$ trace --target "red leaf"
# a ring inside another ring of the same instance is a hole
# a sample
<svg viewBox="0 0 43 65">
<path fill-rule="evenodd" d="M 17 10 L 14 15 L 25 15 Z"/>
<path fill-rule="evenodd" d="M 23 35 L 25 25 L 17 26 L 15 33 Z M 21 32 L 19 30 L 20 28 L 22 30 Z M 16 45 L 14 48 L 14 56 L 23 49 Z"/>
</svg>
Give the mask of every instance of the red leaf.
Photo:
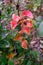
<svg viewBox="0 0 43 65">
<path fill-rule="evenodd" d="M 25 49 L 27 49 L 27 40 L 23 40 L 21 46 Z"/>
<path fill-rule="evenodd" d="M 17 24 L 17 22 L 15 21 L 11 21 L 11 29 L 14 30 L 16 28 Z"/>
</svg>

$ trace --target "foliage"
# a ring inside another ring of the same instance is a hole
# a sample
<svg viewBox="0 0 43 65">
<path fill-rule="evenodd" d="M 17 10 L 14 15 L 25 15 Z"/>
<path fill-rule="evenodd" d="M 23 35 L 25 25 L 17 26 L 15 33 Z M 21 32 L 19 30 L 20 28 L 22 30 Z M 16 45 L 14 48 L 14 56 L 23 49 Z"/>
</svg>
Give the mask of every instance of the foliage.
<svg viewBox="0 0 43 65">
<path fill-rule="evenodd" d="M 11 0 L 13 1 L 9 0 L 5 0 L 1 2 L 0 7 L 0 16 L 1 14 L 0 19 L 0 65 L 43 65 L 43 4 L 41 4 L 41 1 L 35 0 L 31 0 L 33 1 L 29 0 L 30 1 L 26 0 L 21 1 L 23 0 L 18 1 L 20 0 Z"/>
</svg>

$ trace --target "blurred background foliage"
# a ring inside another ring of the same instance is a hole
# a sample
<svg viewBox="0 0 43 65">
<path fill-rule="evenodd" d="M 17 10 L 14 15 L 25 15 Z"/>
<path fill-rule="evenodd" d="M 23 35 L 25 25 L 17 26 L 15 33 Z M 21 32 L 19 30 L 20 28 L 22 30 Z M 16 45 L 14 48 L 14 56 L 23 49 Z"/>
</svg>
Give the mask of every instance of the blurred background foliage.
<svg viewBox="0 0 43 65">
<path fill-rule="evenodd" d="M 35 38 L 39 37 L 37 38 L 43 37 L 43 0 L 0 0 L 0 65 L 43 65 L 43 57 L 41 57 L 40 53 L 35 50 L 31 51 L 29 47 L 27 50 L 22 48 L 20 45 L 20 42 L 18 41 L 11 40 L 13 39 L 11 38 L 16 36 L 18 32 L 6 29 L 6 25 L 9 23 L 8 29 L 9 27 L 10 29 L 10 24 L 11 18 L 13 13 L 20 15 L 22 11 L 26 9 L 27 10 L 29 10 L 33 12 L 34 18 L 34 28 L 38 30 L 36 30 L 37 32 L 37 37 Z M 28 36 L 27 40 L 30 41 L 31 41 L 31 36 L 32 35 Z M 9 59 L 11 55 L 12 59 Z M 39 59 L 40 57 L 41 61 Z M 38 41 L 37 43 L 39 43 Z M 7 2 L 8 1 L 10 2 Z M 19 27 L 18 28 L 19 30 Z M 43 45 L 43 42 L 42 43 Z"/>
</svg>

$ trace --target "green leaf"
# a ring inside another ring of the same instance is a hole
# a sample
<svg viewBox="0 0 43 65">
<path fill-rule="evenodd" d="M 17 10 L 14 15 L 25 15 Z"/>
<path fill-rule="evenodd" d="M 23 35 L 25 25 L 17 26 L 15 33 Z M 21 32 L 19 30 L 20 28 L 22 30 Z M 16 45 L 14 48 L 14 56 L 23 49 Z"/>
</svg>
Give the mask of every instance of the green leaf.
<svg viewBox="0 0 43 65">
<path fill-rule="evenodd" d="M 38 51 L 34 50 L 32 53 L 35 59 L 39 58 L 38 57 Z"/>
<path fill-rule="evenodd" d="M 43 21 L 42 21 L 39 26 L 38 31 L 39 36 L 42 37 L 43 37 Z"/>
<path fill-rule="evenodd" d="M 43 20 L 42 16 L 38 16 L 36 19 L 37 22 L 41 22 Z"/>
<path fill-rule="evenodd" d="M 2 62 L 1 65 L 5 65 L 6 64 Z"/>
<path fill-rule="evenodd" d="M 27 65 L 31 65 L 31 61 L 28 61 Z"/>
<path fill-rule="evenodd" d="M 1 61 L 1 65 L 3 65 L 7 64 L 7 60 L 4 56 L 4 55 L 0 57 Z"/>
<path fill-rule="evenodd" d="M 28 59 L 25 59 L 24 61 L 24 65 L 27 65 Z"/>
<path fill-rule="evenodd" d="M 1 40 L 0 43 L 1 41 L 0 46 L 0 48 L 5 48 L 9 48 L 10 44 L 8 40 Z M 7 49 L 5 49 L 5 50 L 6 50 Z"/>
<path fill-rule="evenodd" d="M 14 60 L 12 59 L 11 58 L 8 62 L 9 65 L 14 65 Z"/>
</svg>

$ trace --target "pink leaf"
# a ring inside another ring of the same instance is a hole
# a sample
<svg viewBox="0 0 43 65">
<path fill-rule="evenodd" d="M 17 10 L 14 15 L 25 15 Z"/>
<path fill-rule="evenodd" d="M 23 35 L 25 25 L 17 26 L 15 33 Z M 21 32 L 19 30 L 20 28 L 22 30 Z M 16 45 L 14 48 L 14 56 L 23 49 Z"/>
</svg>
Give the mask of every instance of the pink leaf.
<svg viewBox="0 0 43 65">
<path fill-rule="evenodd" d="M 21 18 L 17 15 L 13 14 L 12 16 L 12 20 L 16 21 L 17 23 L 20 19 Z"/>
<path fill-rule="evenodd" d="M 33 16 L 32 12 L 28 10 L 24 10 L 22 13 L 22 16 L 25 17 L 26 16 L 30 18 L 33 18 Z"/>
</svg>

